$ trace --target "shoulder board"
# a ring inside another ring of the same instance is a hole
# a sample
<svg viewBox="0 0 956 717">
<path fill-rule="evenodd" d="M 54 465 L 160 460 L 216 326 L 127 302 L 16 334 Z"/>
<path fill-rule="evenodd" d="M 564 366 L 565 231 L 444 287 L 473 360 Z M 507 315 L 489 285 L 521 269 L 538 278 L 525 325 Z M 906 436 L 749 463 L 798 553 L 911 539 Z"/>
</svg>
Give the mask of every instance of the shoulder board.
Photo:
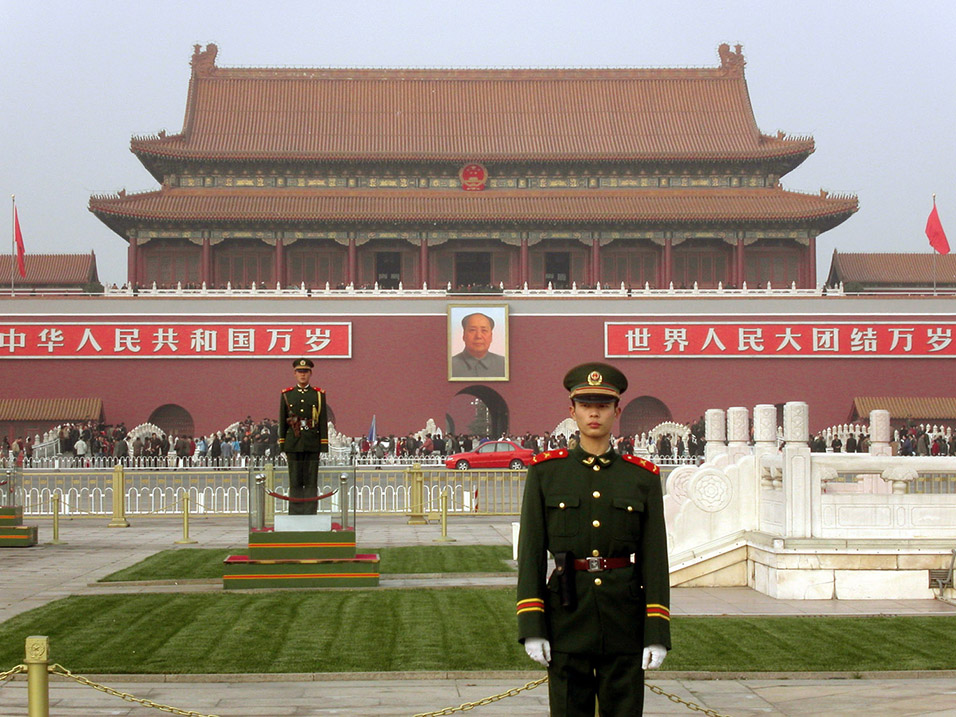
<svg viewBox="0 0 956 717">
<path fill-rule="evenodd" d="M 568 450 L 563 448 L 559 449 L 542 452 L 534 456 L 532 463 L 534 465 L 550 460 L 558 458 L 563 458 L 568 456 Z"/>
<path fill-rule="evenodd" d="M 620 456 L 626 461 L 641 467 L 656 475 L 660 475 L 660 469 L 656 464 L 641 457 L 628 454 Z"/>
<path fill-rule="evenodd" d="M 293 387 L 289 387 L 283 390 L 282 393 L 286 393 L 291 391 L 295 389 L 294 385 Z"/>
<path fill-rule="evenodd" d="M 325 394 L 324 393 L 324 390 L 318 387 L 312 387 L 316 392 Z"/>
</svg>

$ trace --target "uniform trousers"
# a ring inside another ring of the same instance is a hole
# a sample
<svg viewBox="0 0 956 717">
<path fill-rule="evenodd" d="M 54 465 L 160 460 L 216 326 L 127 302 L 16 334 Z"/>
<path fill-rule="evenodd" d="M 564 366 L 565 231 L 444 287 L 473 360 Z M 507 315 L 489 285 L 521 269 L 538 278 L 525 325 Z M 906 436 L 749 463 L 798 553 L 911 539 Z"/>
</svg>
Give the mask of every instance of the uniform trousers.
<svg viewBox="0 0 956 717">
<path fill-rule="evenodd" d="M 286 452 L 290 482 L 289 491 L 290 498 L 315 498 L 318 494 L 317 488 L 318 470 L 320 458 L 320 452 Z M 289 515 L 313 515 L 317 513 L 318 501 L 308 502 L 289 502 Z"/>
<path fill-rule="evenodd" d="M 551 717 L 594 717 L 596 697 L 600 717 L 632 717 L 643 714 L 644 686 L 644 671 L 642 667 L 642 653 L 632 654 L 598 655 L 574 654 L 553 652 L 548 671 L 550 710 Z"/>
</svg>

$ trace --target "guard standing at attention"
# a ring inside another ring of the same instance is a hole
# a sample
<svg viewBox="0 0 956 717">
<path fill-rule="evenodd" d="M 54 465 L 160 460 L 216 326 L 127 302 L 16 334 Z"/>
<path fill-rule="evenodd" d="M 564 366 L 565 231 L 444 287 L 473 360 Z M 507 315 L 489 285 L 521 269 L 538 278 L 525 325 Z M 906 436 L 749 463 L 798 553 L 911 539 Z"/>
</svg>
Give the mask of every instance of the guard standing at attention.
<svg viewBox="0 0 956 717">
<path fill-rule="evenodd" d="M 278 448 L 286 454 L 290 481 L 289 498 L 315 498 L 318 494 L 318 470 L 321 453 L 328 451 L 327 405 L 324 390 L 310 386 L 313 364 L 309 358 L 298 358 L 293 363 L 296 385 L 282 391 L 279 416 Z M 294 502 L 289 503 L 289 515 L 317 514 L 317 501 Z"/>
<path fill-rule="evenodd" d="M 603 363 L 587 363 L 569 370 L 563 381 L 570 395 L 570 413 L 581 434 L 576 448 L 550 450 L 537 455 L 528 470 L 522 508 L 518 554 L 517 610 L 519 638 L 531 658 L 548 667 L 551 716 L 594 717 L 596 698 L 601 717 L 632 717 L 643 713 L 644 670 L 659 668 L 670 646 L 669 619 L 669 576 L 661 481 L 658 467 L 644 458 L 616 454 L 609 444 L 613 423 L 620 415 L 619 397 L 627 389 L 627 379 L 618 369 Z M 555 570 L 546 577 L 549 551 L 554 556 Z"/>
</svg>

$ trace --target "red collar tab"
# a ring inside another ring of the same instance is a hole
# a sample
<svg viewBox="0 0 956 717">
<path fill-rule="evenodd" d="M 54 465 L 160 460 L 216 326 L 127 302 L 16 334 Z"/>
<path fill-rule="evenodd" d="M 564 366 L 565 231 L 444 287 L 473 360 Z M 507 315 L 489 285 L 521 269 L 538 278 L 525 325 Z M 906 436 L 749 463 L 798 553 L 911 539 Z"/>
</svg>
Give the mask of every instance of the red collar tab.
<svg viewBox="0 0 956 717">
<path fill-rule="evenodd" d="M 540 453 L 534 456 L 532 463 L 533 465 L 557 458 L 564 458 L 568 456 L 568 450 L 562 447 L 561 449 L 551 450 Z"/>
<path fill-rule="evenodd" d="M 652 462 L 638 456 L 627 454 L 621 456 L 625 461 L 639 466 L 656 475 L 660 475 L 660 470 L 658 466 Z"/>
</svg>

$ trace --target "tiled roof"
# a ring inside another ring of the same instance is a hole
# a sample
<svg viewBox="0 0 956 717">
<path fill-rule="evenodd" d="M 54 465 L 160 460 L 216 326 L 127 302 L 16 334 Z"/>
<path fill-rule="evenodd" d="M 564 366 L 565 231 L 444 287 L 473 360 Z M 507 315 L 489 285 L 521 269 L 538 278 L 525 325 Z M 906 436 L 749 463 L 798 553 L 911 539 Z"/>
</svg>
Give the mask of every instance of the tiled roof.
<svg viewBox="0 0 956 717">
<path fill-rule="evenodd" d="M 31 254 L 28 248 L 25 258 L 26 277 L 20 277 L 18 272 L 15 276 L 15 284 L 21 286 L 80 286 L 98 280 L 95 256 L 93 252 L 89 254 Z M 0 277 L 10 278 L 11 266 L 11 255 L 0 255 Z"/>
<path fill-rule="evenodd" d="M 872 410 L 888 410 L 892 419 L 903 419 L 907 418 L 937 420 L 956 420 L 956 397 L 855 397 L 854 402 L 854 413 L 860 417 L 868 417 Z"/>
<path fill-rule="evenodd" d="M 102 417 L 103 412 L 102 399 L 98 398 L 84 398 L 80 399 L 0 399 L 0 421 L 77 421 L 96 420 Z"/>
<path fill-rule="evenodd" d="M 932 250 L 927 243 L 926 253 L 839 253 L 834 250 L 828 283 L 834 285 L 842 281 L 844 284 L 852 282 L 868 285 L 902 286 L 913 285 L 924 287 L 930 286 L 933 282 L 935 261 L 935 274 L 937 285 L 956 285 L 956 254 L 938 255 L 934 258 Z"/>
<path fill-rule="evenodd" d="M 732 67 L 684 69 L 516 69 L 505 70 L 220 68 L 199 52 L 194 57 L 184 127 L 178 135 L 133 138 L 131 149 L 142 157 L 206 158 L 266 160 L 514 162 L 599 161 L 719 161 L 742 162 L 784 158 L 791 169 L 814 150 L 813 139 L 763 135 L 756 125 L 741 62 Z"/>
<path fill-rule="evenodd" d="M 779 189 L 699 190 L 491 190 L 477 193 L 454 190 L 328 190 L 266 189 L 189 189 L 165 188 L 159 191 L 115 197 L 93 197 L 89 208 L 115 229 L 115 218 L 155 221 L 316 222 L 372 223 L 377 222 L 442 222 L 448 224 L 543 222 L 592 225 L 619 222 L 656 224 L 670 222 L 809 222 L 830 228 L 857 210 L 857 198 L 836 198 L 790 192 Z"/>
</svg>

